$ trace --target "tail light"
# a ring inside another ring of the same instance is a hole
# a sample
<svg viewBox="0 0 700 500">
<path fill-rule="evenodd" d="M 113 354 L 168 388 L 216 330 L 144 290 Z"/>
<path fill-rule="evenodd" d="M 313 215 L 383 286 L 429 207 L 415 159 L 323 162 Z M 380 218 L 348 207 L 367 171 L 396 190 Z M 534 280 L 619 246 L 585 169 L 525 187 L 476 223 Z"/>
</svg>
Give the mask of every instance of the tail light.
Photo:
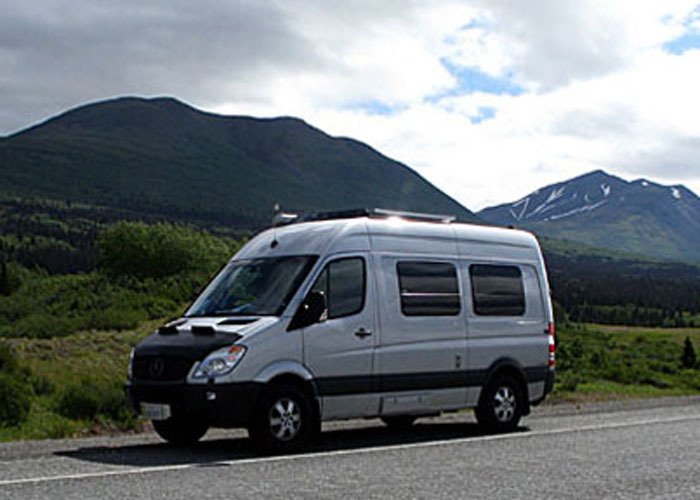
<svg viewBox="0 0 700 500">
<path fill-rule="evenodd" d="M 549 322 L 546 332 L 548 336 L 548 366 L 552 369 L 556 364 L 556 352 L 555 331 L 555 327 L 554 322 Z"/>
</svg>

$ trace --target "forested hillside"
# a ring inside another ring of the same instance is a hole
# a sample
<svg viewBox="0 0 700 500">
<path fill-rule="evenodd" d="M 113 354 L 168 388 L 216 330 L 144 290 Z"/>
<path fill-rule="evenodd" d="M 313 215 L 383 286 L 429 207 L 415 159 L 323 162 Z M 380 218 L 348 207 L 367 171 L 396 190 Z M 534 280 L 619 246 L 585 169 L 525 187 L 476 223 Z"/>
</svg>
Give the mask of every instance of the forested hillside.
<svg viewBox="0 0 700 500">
<path fill-rule="evenodd" d="M 199 111 L 173 99 L 121 98 L 80 107 L 9 137 L 0 138 L 0 196 L 28 198 L 90 205 L 135 214 L 141 218 L 158 217 L 236 229 L 256 229 L 268 224 L 276 204 L 287 210 L 314 211 L 380 207 L 425 212 L 454 214 L 462 220 L 474 220 L 473 214 L 407 167 L 352 139 L 332 137 L 296 118 L 264 119 L 222 116 Z"/>
</svg>

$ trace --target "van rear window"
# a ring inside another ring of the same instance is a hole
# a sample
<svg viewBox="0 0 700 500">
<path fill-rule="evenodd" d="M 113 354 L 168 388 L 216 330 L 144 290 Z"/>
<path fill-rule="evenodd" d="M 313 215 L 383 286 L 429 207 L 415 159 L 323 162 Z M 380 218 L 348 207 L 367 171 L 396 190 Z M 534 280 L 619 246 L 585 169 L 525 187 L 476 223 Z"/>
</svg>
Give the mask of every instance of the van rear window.
<svg viewBox="0 0 700 500">
<path fill-rule="evenodd" d="M 485 316 L 522 316 L 525 312 L 525 298 L 521 269 L 515 266 L 493 265 L 481 265 L 474 264 L 469 267 L 471 282 L 474 314 Z"/>
<path fill-rule="evenodd" d="M 456 270 L 455 266 L 449 263 L 414 261 L 402 261 L 397 263 L 397 271 L 399 283 L 402 314 L 409 316 L 448 316 L 460 314 L 460 297 Z"/>
</svg>

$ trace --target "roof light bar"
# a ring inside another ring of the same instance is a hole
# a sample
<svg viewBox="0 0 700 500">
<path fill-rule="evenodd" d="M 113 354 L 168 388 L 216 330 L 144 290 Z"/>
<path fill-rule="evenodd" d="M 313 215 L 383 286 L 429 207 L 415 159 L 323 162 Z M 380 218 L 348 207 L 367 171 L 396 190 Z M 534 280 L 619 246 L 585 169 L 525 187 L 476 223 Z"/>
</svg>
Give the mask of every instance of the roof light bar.
<svg viewBox="0 0 700 500">
<path fill-rule="evenodd" d="M 312 213 L 300 217 L 296 214 L 288 213 L 278 213 L 273 221 L 273 226 L 277 226 L 300 222 L 320 221 L 366 217 L 382 218 L 395 217 L 407 220 L 443 223 L 450 223 L 456 221 L 456 216 L 448 215 L 432 214 L 376 208 L 369 209 L 365 208 L 355 209 Z"/>
<path fill-rule="evenodd" d="M 370 210 L 370 216 L 391 217 L 398 217 L 411 220 L 422 221 L 426 221 L 446 223 L 450 223 L 456 221 L 456 216 L 450 215 L 431 214 L 405 211 L 400 211 L 377 208 Z"/>
</svg>

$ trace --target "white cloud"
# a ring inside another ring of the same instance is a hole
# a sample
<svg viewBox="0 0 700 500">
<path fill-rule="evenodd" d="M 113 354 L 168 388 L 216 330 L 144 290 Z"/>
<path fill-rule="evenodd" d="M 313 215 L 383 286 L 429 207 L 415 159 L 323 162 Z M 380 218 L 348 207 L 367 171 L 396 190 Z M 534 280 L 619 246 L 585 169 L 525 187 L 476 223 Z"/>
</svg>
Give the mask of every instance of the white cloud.
<svg viewBox="0 0 700 500">
<path fill-rule="evenodd" d="M 627 178 L 642 176 L 670 183 L 684 182 L 700 193 L 699 121 L 700 49 L 676 55 L 662 51 L 664 44 L 680 37 L 698 23 L 697 1 L 551 0 L 520 2 L 506 0 L 370 1 L 281 0 L 266 2 L 150 2 L 146 8 L 135 1 L 77 9 L 71 0 L 65 0 L 52 10 L 31 2 L 7 3 L 0 29 L 0 128 L 8 131 L 82 102 L 119 94 L 169 94 L 206 109 L 231 114 L 296 115 L 332 134 L 353 137 L 414 168 L 471 209 L 515 199 L 540 186 L 600 167 Z M 523 88 L 519 95 L 489 92 L 489 86 L 499 82 Z M 492 78 L 479 82 L 447 69 L 446 62 L 452 69 L 477 71 Z M 474 123 L 484 108 L 494 109 L 494 117 Z M 77 11 L 75 16 L 58 15 L 67 11 Z"/>
</svg>

